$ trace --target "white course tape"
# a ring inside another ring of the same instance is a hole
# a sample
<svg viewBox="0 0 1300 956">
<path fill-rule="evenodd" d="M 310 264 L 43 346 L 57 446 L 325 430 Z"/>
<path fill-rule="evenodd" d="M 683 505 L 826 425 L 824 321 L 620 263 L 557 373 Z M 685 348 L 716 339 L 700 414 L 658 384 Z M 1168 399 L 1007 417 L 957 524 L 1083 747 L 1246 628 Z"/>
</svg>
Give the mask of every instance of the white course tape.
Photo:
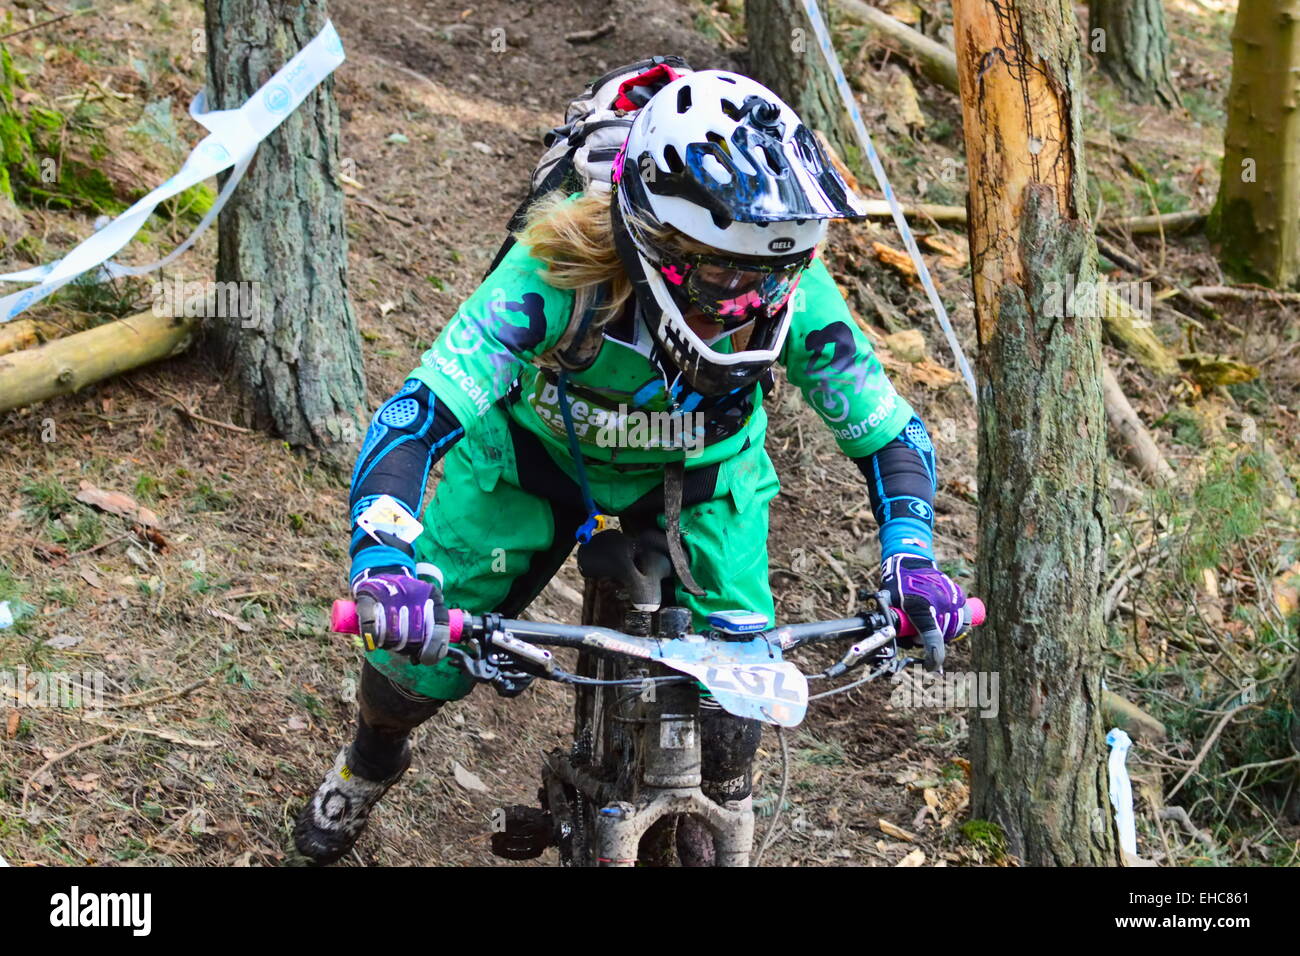
<svg viewBox="0 0 1300 956">
<path fill-rule="evenodd" d="M 1106 735 L 1106 742 L 1111 749 L 1108 762 L 1109 798 L 1114 810 L 1120 845 L 1124 852 L 1133 856 L 1137 856 L 1136 832 L 1131 782 L 1126 766 L 1126 758 L 1132 743 L 1130 738 L 1122 729 L 1114 728 Z"/>
<path fill-rule="evenodd" d="M 213 222 L 246 171 L 259 144 L 304 100 L 307 95 L 345 60 L 342 42 L 329 20 L 316 36 L 237 110 L 205 110 L 205 97 L 201 91 L 191 104 L 190 115 L 211 132 L 193 149 L 180 171 L 54 263 L 0 275 L 0 281 L 38 283 L 25 290 L 0 298 L 0 322 L 8 321 L 84 273 L 98 267 L 97 282 L 120 276 L 139 276 L 165 266 L 187 250 Z M 132 267 L 110 261 L 136 234 L 156 207 L 162 202 L 232 166 L 233 170 L 216 200 L 190 236 L 167 256 L 153 263 Z"/>
<path fill-rule="evenodd" d="M 833 48 L 830 35 L 821 17 L 816 0 L 803 0 L 804 7 L 843 101 L 849 112 L 857 136 L 870 164 L 874 176 L 889 205 L 894 220 L 908 252 L 917 268 L 919 277 L 932 307 L 946 336 L 973 400 L 978 401 L 975 379 L 953 329 L 945 307 L 942 302 L 901 208 L 893 191 L 869 133 L 861 117 L 859 108 Z"/>
</svg>

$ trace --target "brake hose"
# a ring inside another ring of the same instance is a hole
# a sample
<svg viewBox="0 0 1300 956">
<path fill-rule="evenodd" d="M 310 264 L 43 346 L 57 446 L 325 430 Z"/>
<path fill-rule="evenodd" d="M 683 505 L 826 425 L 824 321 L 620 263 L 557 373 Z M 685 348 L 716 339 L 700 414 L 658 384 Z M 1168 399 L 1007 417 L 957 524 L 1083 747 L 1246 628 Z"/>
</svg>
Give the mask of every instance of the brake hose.
<svg viewBox="0 0 1300 956">
<path fill-rule="evenodd" d="M 789 777 L 789 756 L 788 745 L 784 727 L 779 724 L 775 726 L 781 751 L 782 763 L 782 773 L 781 786 L 773 812 L 772 818 L 765 832 L 763 840 L 758 851 L 755 855 L 753 862 L 754 867 L 760 866 L 763 858 L 773 839 L 786 797 L 788 791 Z"/>
<path fill-rule="evenodd" d="M 803 6 L 812 26 L 842 100 L 850 116 L 857 138 L 866 155 L 877 183 L 890 207 L 891 214 L 913 263 L 932 307 L 947 339 L 972 398 L 977 403 L 977 392 L 975 379 L 929 272 L 869 134 L 861 117 L 859 109 L 833 47 L 830 35 L 819 11 L 816 0 L 803 0 Z"/>
</svg>

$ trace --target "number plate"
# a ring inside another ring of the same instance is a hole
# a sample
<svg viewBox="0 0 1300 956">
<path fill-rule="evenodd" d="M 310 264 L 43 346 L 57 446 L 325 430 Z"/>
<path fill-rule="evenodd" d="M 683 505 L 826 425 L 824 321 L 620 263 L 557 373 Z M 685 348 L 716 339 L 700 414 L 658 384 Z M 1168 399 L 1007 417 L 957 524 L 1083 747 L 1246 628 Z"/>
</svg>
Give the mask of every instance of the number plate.
<svg viewBox="0 0 1300 956">
<path fill-rule="evenodd" d="M 808 686 L 806 678 L 794 665 L 771 656 L 769 643 L 759 638 L 748 642 L 735 642 L 679 640 L 664 642 L 662 663 L 700 681 L 726 711 L 740 717 L 749 718 L 788 727 L 797 726 L 805 716 L 808 702 Z"/>
</svg>

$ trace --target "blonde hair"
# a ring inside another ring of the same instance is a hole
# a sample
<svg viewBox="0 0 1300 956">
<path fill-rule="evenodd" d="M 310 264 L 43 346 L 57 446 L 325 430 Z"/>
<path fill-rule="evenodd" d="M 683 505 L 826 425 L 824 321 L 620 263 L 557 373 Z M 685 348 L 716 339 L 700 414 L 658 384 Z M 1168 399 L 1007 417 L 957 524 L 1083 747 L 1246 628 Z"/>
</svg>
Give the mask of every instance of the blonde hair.
<svg viewBox="0 0 1300 956">
<path fill-rule="evenodd" d="M 632 292 L 632 286 L 615 248 L 610 213 L 610 193 L 599 190 L 588 191 L 571 200 L 562 189 L 542 197 L 530 207 L 522 227 L 515 238 L 548 268 L 541 276 L 552 287 L 571 290 L 588 301 L 598 288 L 605 286 L 605 305 L 595 319 L 597 327 L 602 326 L 620 313 Z"/>
</svg>

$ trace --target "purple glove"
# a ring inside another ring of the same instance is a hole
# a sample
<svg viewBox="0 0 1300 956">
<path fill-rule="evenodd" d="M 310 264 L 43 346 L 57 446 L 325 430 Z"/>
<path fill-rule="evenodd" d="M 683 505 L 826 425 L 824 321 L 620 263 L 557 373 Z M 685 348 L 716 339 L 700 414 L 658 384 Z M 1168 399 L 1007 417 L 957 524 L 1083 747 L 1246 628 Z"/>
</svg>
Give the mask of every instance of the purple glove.
<svg viewBox="0 0 1300 956">
<path fill-rule="evenodd" d="M 885 560 L 882 566 L 882 586 L 889 596 L 890 606 L 901 611 L 909 618 L 927 652 L 926 668 L 942 673 L 946 644 L 960 634 L 962 628 L 961 615 L 957 613 L 967 602 L 963 589 L 939 569 L 933 560 L 918 555 L 898 554 Z"/>
<path fill-rule="evenodd" d="M 353 588 L 357 603 L 358 622 L 363 636 L 373 635 L 374 646 L 396 652 L 403 652 L 422 657 L 427 643 L 435 636 L 435 624 L 447 625 L 449 616 L 440 589 L 435 585 L 405 574 L 383 573 L 363 577 Z"/>
</svg>

